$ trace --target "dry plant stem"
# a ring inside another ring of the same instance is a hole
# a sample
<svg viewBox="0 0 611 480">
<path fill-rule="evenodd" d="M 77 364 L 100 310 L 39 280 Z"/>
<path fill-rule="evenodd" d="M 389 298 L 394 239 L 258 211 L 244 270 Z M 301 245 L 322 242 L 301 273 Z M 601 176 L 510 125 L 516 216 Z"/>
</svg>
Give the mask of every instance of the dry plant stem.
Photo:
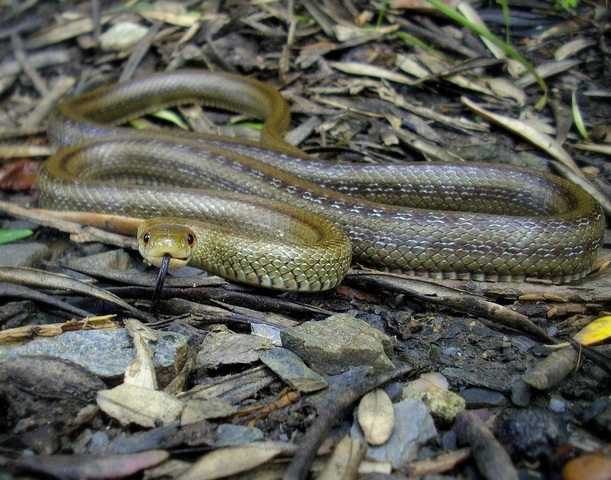
<svg viewBox="0 0 611 480">
<path fill-rule="evenodd" d="M 45 94 L 41 101 L 38 102 L 36 106 L 27 117 L 22 126 L 27 129 L 33 129 L 39 127 L 43 119 L 47 117 L 50 112 L 55 108 L 58 101 L 66 95 L 66 94 L 74 84 L 74 79 L 70 77 L 61 77 L 55 84 L 50 91 Z"/>
<path fill-rule="evenodd" d="M 288 0 L 286 9 L 287 11 L 288 34 L 286 43 L 282 46 L 282 53 L 279 62 L 279 71 L 284 83 L 286 83 L 286 74 L 289 70 L 289 56 L 290 50 L 294 43 L 296 27 L 296 17 L 294 11 L 294 0 Z"/>
<path fill-rule="evenodd" d="M 102 266 L 98 268 L 79 265 L 70 265 L 67 268 L 87 275 L 94 278 L 109 280 L 116 283 L 133 286 L 149 287 L 154 284 L 158 275 L 153 272 L 131 271 L 116 270 Z M 228 282 L 218 277 L 191 276 L 189 277 L 173 276 L 166 279 L 166 288 L 190 288 L 227 285 Z"/>
<path fill-rule="evenodd" d="M 591 361 L 601 368 L 611 376 L 611 358 L 608 356 L 598 352 L 592 348 L 581 345 L 573 340 L 569 339 L 569 341 L 573 348 L 579 352 L 579 354 Z"/>
<path fill-rule="evenodd" d="M 92 32 L 93 24 L 91 18 L 86 17 L 78 20 L 68 22 L 57 26 L 50 30 L 46 30 L 39 34 L 28 39 L 25 43 L 25 47 L 30 50 L 38 49 L 49 45 L 54 44 Z M 109 15 L 103 15 L 100 21 L 101 24 L 106 23 L 115 16 Z"/>
<path fill-rule="evenodd" d="M 112 321 L 113 315 L 109 315 L 98 317 L 91 317 L 85 311 L 86 315 L 82 317 L 86 320 L 78 321 L 69 321 L 64 323 L 43 325 L 27 326 L 7 329 L 0 332 L 0 343 L 8 344 L 17 342 L 24 343 L 36 337 L 54 337 L 70 331 L 95 330 L 113 330 L 119 328 L 118 324 Z"/>
<path fill-rule="evenodd" d="M 0 211 L 15 217 L 27 220 L 65 232 L 75 234 L 73 240 L 85 242 L 97 241 L 107 244 L 137 250 L 137 241 L 133 238 L 128 238 L 122 235 L 105 231 L 100 229 L 105 228 L 133 235 L 141 220 L 129 217 L 81 212 L 61 212 L 42 209 L 28 209 L 8 202 L 0 201 Z M 100 228 L 89 227 L 84 227 L 83 224 L 95 225 Z"/>
<path fill-rule="evenodd" d="M 29 300 L 46 305 L 51 308 L 65 311 L 74 316 L 81 318 L 91 317 L 91 313 L 87 311 L 74 306 L 66 302 L 59 300 L 55 295 L 48 295 L 37 290 L 25 286 L 2 282 L 0 285 L 0 297 L 17 298 L 20 300 Z"/>
<path fill-rule="evenodd" d="M 99 0 L 92 0 L 91 5 L 91 17 L 93 25 L 92 30 L 92 34 L 93 40 L 96 45 L 99 45 L 100 41 L 101 29 L 101 6 Z"/>
<path fill-rule="evenodd" d="M 38 69 L 61 64 L 66 63 L 71 60 L 70 52 L 66 49 L 50 49 L 45 51 L 34 53 L 28 56 L 29 62 L 33 69 Z M 18 75 L 22 70 L 20 63 L 16 60 L 2 61 L 2 67 L 0 70 L 0 78 Z"/>
<path fill-rule="evenodd" d="M 532 323 L 526 316 L 467 292 L 446 287 L 424 279 L 405 278 L 399 275 L 380 272 L 376 273 L 366 273 L 352 272 L 346 276 L 345 281 L 353 282 L 359 285 L 369 285 L 374 284 L 379 288 L 407 294 L 420 300 L 444 306 L 462 313 L 466 313 L 488 319 L 500 325 L 529 334 L 547 343 L 556 343 L 556 340 L 549 336 L 541 329 Z"/>
<path fill-rule="evenodd" d="M 23 144 L 24 145 L 12 144 L 7 145 L 0 145 L 0 163 L 5 163 L 3 162 L 14 158 L 33 157 L 43 157 L 51 155 L 53 153 L 52 149 L 46 146 Z"/>
<path fill-rule="evenodd" d="M 569 302 L 580 303 L 598 303 L 611 302 L 611 287 L 586 277 L 585 281 L 577 286 L 571 286 L 547 285 L 538 283 L 496 282 L 472 282 L 460 280 L 447 280 L 427 279 L 428 282 L 459 290 L 468 291 L 471 295 L 483 296 L 494 299 L 501 299 L 531 301 Z"/>
<path fill-rule="evenodd" d="M 150 49 L 152 42 L 159 31 L 161 26 L 159 23 L 154 23 L 149 29 L 146 34 L 133 50 L 127 62 L 119 80 L 124 81 L 131 79 L 134 75 L 138 67 L 141 63 L 143 59 Z"/>
<path fill-rule="evenodd" d="M 562 163 L 554 162 L 552 165 L 563 177 L 578 185 L 587 192 L 600 204 L 604 211 L 607 218 L 611 218 L 611 200 L 610 200 L 588 180 L 579 175 L 575 174 L 575 172 Z"/>
<path fill-rule="evenodd" d="M 27 75 L 40 95 L 44 97 L 50 92 L 45 82 L 30 62 L 26 52 L 24 44 L 19 35 L 15 33 L 11 37 L 11 45 L 16 59 L 22 69 Z"/>
<path fill-rule="evenodd" d="M 319 415 L 309 428 L 303 440 L 299 445 L 297 451 L 285 473 L 284 480 L 302 480 L 306 478 L 313 460 L 322 442 L 343 411 L 366 393 L 384 384 L 409 374 L 412 370 L 412 366 L 405 366 L 396 370 L 379 374 L 372 378 L 366 377 L 350 387 L 337 392 L 330 392 L 328 398 L 319 409 Z"/>
<path fill-rule="evenodd" d="M 90 296 L 113 303 L 128 311 L 133 315 L 147 321 L 152 321 L 153 317 L 148 314 L 137 309 L 115 295 L 102 289 L 65 275 L 56 274 L 37 269 L 13 267 L 4 265 L 0 265 L 0 281 L 7 282 L 39 288 L 67 290 L 68 291 Z"/>
<path fill-rule="evenodd" d="M 522 381 L 527 384 L 536 389 L 542 391 L 548 390 L 556 386 L 577 368 L 579 361 L 579 353 L 574 349 L 569 347 L 553 352 L 530 369 L 522 376 Z"/>
<path fill-rule="evenodd" d="M 27 129 L 23 129 L 7 129 L 0 132 L 0 141 L 13 140 L 25 137 L 37 136 L 41 136 L 46 135 L 46 129 L 39 128 Z M 48 146 L 47 149 L 51 150 Z"/>
</svg>

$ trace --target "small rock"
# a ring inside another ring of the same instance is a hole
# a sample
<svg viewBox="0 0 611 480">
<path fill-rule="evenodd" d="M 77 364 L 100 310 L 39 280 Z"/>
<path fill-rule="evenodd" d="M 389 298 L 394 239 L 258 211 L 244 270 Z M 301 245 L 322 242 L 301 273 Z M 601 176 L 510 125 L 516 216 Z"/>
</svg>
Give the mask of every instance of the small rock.
<svg viewBox="0 0 611 480">
<path fill-rule="evenodd" d="M 292 351 L 307 362 L 311 368 L 322 374 L 336 374 L 351 366 L 366 365 L 382 370 L 389 370 L 395 368 L 389 358 L 392 352 L 390 339 L 384 334 L 366 323 L 347 314 L 336 314 L 323 321 L 310 321 L 296 327 L 287 328 L 280 333 L 284 347 Z"/>
<path fill-rule="evenodd" d="M 566 402 L 563 400 L 556 398 L 551 398 L 549 402 L 549 408 L 552 412 L 561 413 L 565 411 L 566 409 Z"/>
<path fill-rule="evenodd" d="M 274 348 L 260 354 L 260 360 L 273 371 L 292 388 L 303 393 L 308 393 L 320 390 L 326 388 L 328 384 L 322 376 L 307 367 L 303 361 L 296 355 L 287 349 L 281 348 Z"/>
<path fill-rule="evenodd" d="M 282 345 L 280 334 L 280 329 L 276 326 L 269 325 L 265 324 L 255 324 L 257 323 L 251 325 L 251 332 L 253 335 L 265 338 L 271 341 L 273 345 L 278 347 Z"/>
<path fill-rule="evenodd" d="M 433 418 L 437 419 L 447 424 L 453 421 L 458 414 L 465 410 L 466 401 L 455 392 L 441 390 L 436 392 L 427 392 L 422 398 L 422 400 L 428 408 Z"/>
<path fill-rule="evenodd" d="M 465 369 L 452 367 L 446 367 L 441 370 L 441 372 L 449 381 L 457 383 L 463 383 L 499 391 L 504 391 L 511 380 L 506 373 L 496 370 L 494 372 L 474 371 L 470 371 Z"/>
<path fill-rule="evenodd" d="M 197 354 L 196 363 L 197 368 L 214 369 L 222 365 L 249 364 L 259 361 L 260 351 L 273 348 L 272 342 L 265 338 L 247 334 L 239 334 L 229 331 L 210 333 L 204 342 L 202 348 Z"/>
<path fill-rule="evenodd" d="M 135 351 L 130 337 L 124 328 L 115 330 L 90 330 L 66 332 L 55 337 L 44 337 L 37 338 L 26 344 L 0 351 L 0 360 L 6 360 L 17 359 L 24 355 L 47 356 L 69 360 L 84 367 L 105 380 L 122 378 L 135 355 Z M 153 354 L 153 359 L 159 385 L 163 386 L 170 382 L 182 367 L 184 361 L 187 345 L 187 339 L 183 336 L 175 333 L 156 331 L 159 337 L 157 341 L 149 344 Z"/>
<path fill-rule="evenodd" d="M 530 402 L 532 395 L 533 390 L 530 386 L 523 382 L 521 378 L 517 378 L 511 385 L 511 399 L 512 403 L 518 406 L 523 407 L 527 406 Z"/>
<path fill-rule="evenodd" d="M 237 425 L 229 424 L 221 424 L 217 430 L 217 437 L 214 443 L 214 447 L 222 447 L 244 445 L 253 442 L 263 440 L 264 436 L 262 431 L 260 429 Z"/>
<path fill-rule="evenodd" d="M 23 430 L 30 430 L 37 426 L 53 425 L 60 424 L 63 429 L 77 418 L 80 411 L 95 400 L 97 392 L 107 387 L 101 379 L 83 367 L 67 360 L 44 356 L 28 356 L 24 354 L 0 361 L 0 395 L 2 406 L 2 423 L 18 434 L 21 430 L 18 424 L 23 424 Z"/>
<path fill-rule="evenodd" d="M 585 423 L 589 423 L 591 422 L 602 432 L 608 435 L 611 435 L 611 397 L 603 397 L 596 400 L 588 407 L 584 409 L 582 416 Z"/>
<path fill-rule="evenodd" d="M 460 395 L 465 401 L 468 409 L 473 409 L 495 407 L 506 405 L 508 402 L 507 398 L 500 392 L 492 391 L 487 389 L 477 388 L 468 388 L 461 391 Z"/>
</svg>

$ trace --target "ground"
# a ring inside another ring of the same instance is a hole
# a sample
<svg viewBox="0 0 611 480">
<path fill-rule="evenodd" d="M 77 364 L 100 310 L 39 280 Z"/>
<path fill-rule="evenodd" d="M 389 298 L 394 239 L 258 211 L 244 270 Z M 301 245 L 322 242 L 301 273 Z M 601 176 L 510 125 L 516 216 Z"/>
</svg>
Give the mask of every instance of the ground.
<svg viewBox="0 0 611 480">
<path fill-rule="evenodd" d="M 362 477 L 492 478 L 495 469 L 507 478 L 610 478 L 608 446 L 611 439 L 611 399 L 608 340 L 580 352 L 571 347 L 555 351 L 549 345 L 571 339 L 582 328 L 611 310 L 611 283 L 605 270 L 563 287 L 538 283 L 435 281 L 384 273 L 354 265 L 340 286 L 321 294 L 285 293 L 239 286 L 192 271 L 167 280 L 156 320 L 147 312 L 156 276 L 129 247 L 131 240 L 92 232 L 94 243 L 74 243 L 63 231 L 72 231 L 58 220 L 19 221 L 7 213 L 0 217 L 6 229 L 29 227 L 35 235 L 0 248 L 0 264 L 34 267 L 87 280 L 128 302 L 127 308 L 54 277 L 5 267 L 0 274 L 1 328 L 23 341 L 46 337 L 42 325 L 60 325 L 51 335 L 97 327 L 62 323 L 94 315 L 119 314 L 99 324 L 124 334 L 123 320 L 138 315 L 156 330 L 174 332 L 176 343 L 170 370 L 157 371 L 157 396 L 134 408 L 134 396 L 104 397 L 125 380 L 122 375 L 94 373 L 77 362 L 22 353 L 0 363 L 0 397 L 9 407 L 0 421 L 4 478 L 111 478 L 217 478 L 250 470 L 273 477 L 317 476 L 346 433 L 359 442 L 353 406 L 369 390 L 382 385 L 400 413 L 405 408 L 404 387 L 424 373 L 433 374 L 442 386 L 426 386 L 422 422 L 396 416 L 394 431 L 404 428 L 416 437 L 412 453 L 396 465 L 368 460 L 379 469 Z M 335 162 L 478 161 L 567 173 L 558 158 L 568 157 L 599 192 L 599 202 L 609 202 L 609 66 L 606 39 L 610 19 L 602 1 L 577 5 L 547 2 L 509 9 L 509 44 L 541 72 L 544 81 L 530 80 L 518 61 L 497 57 L 476 33 L 432 9 L 401 2 L 160 2 L 154 4 L 99 2 L 6 2 L 0 6 L 0 46 L 4 58 L 0 71 L 1 185 L 3 203 L 25 207 L 38 206 L 34 170 L 54 150 L 44 130 L 60 98 L 123 79 L 187 67 L 238 73 L 264 81 L 281 91 L 293 110 L 287 140 L 312 155 Z M 324 319 L 344 312 L 333 326 L 345 328 L 311 349 L 290 348 L 331 386 L 317 393 L 305 392 L 303 373 L 299 389 L 260 358 L 275 345 L 308 343 L 323 335 Z M 363 332 L 363 324 L 385 334 L 379 341 L 379 359 L 392 362 L 397 370 L 389 370 L 346 342 L 330 354 L 334 339 Z M 247 120 L 219 110 L 205 111 L 222 135 L 257 137 Z M 471 5 L 497 38 L 506 39 L 501 7 L 484 2 Z M 115 354 L 97 350 L 96 339 L 80 347 L 104 367 Z M 109 405 L 144 411 L 152 402 L 160 409 L 137 421 Z M 442 390 L 444 408 L 460 404 L 448 418 L 431 406 Z M 312 322 L 322 330 L 301 338 L 298 324 Z M 296 454 L 320 446 L 315 461 Z M 218 452 L 219 462 L 213 467 L 205 462 L 209 451 Z M 381 405 L 372 423 L 384 424 Z M 562 153 L 549 146 L 548 137 L 558 141 Z M 131 327 L 132 337 L 142 339 L 139 327 Z M 609 254 L 603 248 L 598 267 Z M 194 422 L 186 422 L 185 404 Z M 347 464 L 359 466 L 357 454 Z M 145 119 L 154 129 L 160 121 Z M 487 111 L 504 117 L 496 121 Z"/>
</svg>

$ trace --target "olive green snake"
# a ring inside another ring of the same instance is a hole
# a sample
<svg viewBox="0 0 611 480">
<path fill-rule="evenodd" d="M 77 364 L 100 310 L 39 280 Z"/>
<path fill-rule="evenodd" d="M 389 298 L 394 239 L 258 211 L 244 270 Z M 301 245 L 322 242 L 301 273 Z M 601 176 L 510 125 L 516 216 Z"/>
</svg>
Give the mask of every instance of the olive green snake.
<svg viewBox="0 0 611 480">
<path fill-rule="evenodd" d="M 352 262 L 383 269 L 438 277 L 483 280 L 523 280 L 534 278 L 560 283 L 576 280 L 589 271 L 603 243 L 604 217 L 599 205 L 581 189 L 557 176 L 532 170 L 471 163 L 441 164 L 430 162 L 386 164 L 338 164 L 316 160 L 282 140 L 291 115 L 285 99 L 271 86 L 242 76 L 189 70 L 162 73 L 100 88 L 61 102 L 49 125 L 49 136 L 63 148 L 45 162 L 37 178 L 41 206 L 55 210 L 104 212 L 157 220 L 142 223 L 138 235 L 141 252 L 150 263 L 158 263 L 159 255 L 174 252 L 174 267 L 188 263 L 235 281 L 282 290 L 318 291 L 336 287 Z M 180 103 L 199 103 L 245 114 L 264 121 L 260 142 L 164 129 L 138 133 L 119 125 L 149 112 Z"/>
</svg>

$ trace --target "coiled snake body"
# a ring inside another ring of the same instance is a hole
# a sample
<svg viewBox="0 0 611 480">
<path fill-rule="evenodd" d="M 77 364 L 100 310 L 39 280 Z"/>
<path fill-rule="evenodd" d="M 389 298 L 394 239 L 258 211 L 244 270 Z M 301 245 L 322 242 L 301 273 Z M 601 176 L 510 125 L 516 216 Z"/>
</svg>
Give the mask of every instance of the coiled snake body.
<svg viewBox="0 0 611 480">
<path fill-rule="evenodd" d="M 574 280 L 588 272 L 602 244 L 604 218 L 601 209 L 586 192 L 559 177 L 529 170 L 486 165 L 419 163 L 384 165 L 338 165 L 315 161 L 281 139 L 290 119 L 287 104 L 277 91 L 264 84 L 241 76 L 185 70 L 166 73 L 102 88 L 62 102 L 48 129 L 51 137 L 65 148 L 45 162 L 38 179 L 41 203 L 47 208 L 117 213 L 146 218 L 172 217 L 145 223 L 138 232 L 142 251 L 153 264 L 156 255 L 175 248 L 177 265 L 188 262 L 233 280 L 279 289 L 316 291 L 331 288 L 340 282 L 352 260 L 385 269 L 443 277 L 485 280 L 522 280 L 532 277 L 559 283 Z M 115 126 L 142 114 L 174 104 L 196 102 L 247 114 L 265 121 L 260 142 L 181 132 L 132 132 Z"/>
</svg>

